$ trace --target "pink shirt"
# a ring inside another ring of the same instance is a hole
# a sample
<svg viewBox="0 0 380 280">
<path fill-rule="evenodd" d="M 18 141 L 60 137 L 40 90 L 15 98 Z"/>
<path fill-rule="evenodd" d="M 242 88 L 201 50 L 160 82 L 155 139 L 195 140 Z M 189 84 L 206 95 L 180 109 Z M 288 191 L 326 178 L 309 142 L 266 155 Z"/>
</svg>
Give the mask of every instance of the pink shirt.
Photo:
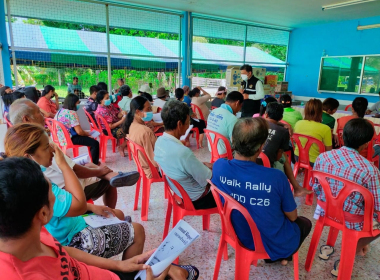
<svg viewBox="0 0 380 280">
<path fill-rule="evenodd" d="M 118 119 L 119 109 L 115 108 L 112 104 L 108 106 L 98 105 L 97 110 L 94 112 L 102 116 L 108 124 L 112 124 L 117 122 L 121 119 L 119 117 Z M 105 128 L 102 123 L 103 130 Z"/>
<path fill-rule="evenodd" d="M 56 114 L 58 107 L 54 102 L 48 99 L 44 96 L 40 98 L 37 103 L 38 107 L 47 112 L 50 113 Z"/>
</svg>

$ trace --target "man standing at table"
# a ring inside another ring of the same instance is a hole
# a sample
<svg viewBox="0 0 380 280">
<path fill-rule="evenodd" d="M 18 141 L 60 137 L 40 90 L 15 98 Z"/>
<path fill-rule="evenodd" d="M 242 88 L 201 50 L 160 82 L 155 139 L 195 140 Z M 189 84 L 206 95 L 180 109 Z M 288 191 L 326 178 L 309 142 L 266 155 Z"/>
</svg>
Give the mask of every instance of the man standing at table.
<svg viewBox="0 0 380 280">
<path fill-rule="evenodd" d="M 240 92 L 244 95 L 244 101 L 242 109 L 242 113 L 241 117 L 251 117 L 255 114 L 260 112 L 260 106 L 261 105 L 260 100 L 264 98 L 264 92 L 263 83 L 257 78 L 252 74 L 253 71 L 250 65 L 245 64 L 240 68 L 242 81 L 241 86 Z"/>
</svg>

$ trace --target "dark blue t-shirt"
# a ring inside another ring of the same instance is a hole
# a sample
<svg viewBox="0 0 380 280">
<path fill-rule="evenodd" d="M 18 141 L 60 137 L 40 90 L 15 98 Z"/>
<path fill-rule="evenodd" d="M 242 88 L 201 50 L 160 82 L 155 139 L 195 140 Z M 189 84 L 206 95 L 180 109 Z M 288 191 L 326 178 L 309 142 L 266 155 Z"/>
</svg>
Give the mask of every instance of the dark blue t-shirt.
<svg viewBox="0 0 380 280">
<path fill-rule="evenodd" d="M 274 260 L 291 256 L 298 247 L 300 239 L 300 230 L 296 223 L 292 222 L 285 216 L 284 212 L 292 212 L 297 208 L 287 178 L 281 171 L 271 168 L 267 168 L 250 161 L 218 159 L 213 166 L 213 176 L 212 181 L 218 188 L 231 196 L 246 208 L 255 222 L 260 232 L 263 244 L 270 258 Z M 254 250 L 254 246 L 252 236 L 247 222 L 240 212 L 234 211 L 231 217 L 232 223 L 239 238 L 243 245 L 249 249 Z"/>
</svg>

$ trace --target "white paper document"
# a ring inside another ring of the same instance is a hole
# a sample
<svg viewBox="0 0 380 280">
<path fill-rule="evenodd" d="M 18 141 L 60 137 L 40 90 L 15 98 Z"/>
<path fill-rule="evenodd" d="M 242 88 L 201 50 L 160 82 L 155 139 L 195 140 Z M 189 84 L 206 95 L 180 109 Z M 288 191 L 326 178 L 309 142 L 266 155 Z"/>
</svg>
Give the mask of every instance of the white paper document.
<svg viewBox="0 0 380 280">
<path fill-rule="evenodd" d="M 153 273 L 155 277 L 159 276 L 183 251 L 199 237 L 199 233 L 190 226 L 186 221 L 180 220 L 177 224 L 169 233 L 165 239 L 160 245 L 157 249 L 147 261 L 145 264 L 151 266 Z M 135 276 L 135 280 L 139 277 L 143 280 L 146 280 L 146 271 L 142 270 Z"/>
<path fill-rule="evenodd" d="M 89 158 L 88 154 L 83 154 L 79 156 L 72 159 L 76 164 L 84 166 L 86 164 L 90 162 L 91 162 L 90 157 Z"/>
<path fill-rule="evenodd" d="M 98 228 L 104 226 L 117 224 L 121 223 L 125 223 L 125 221 L 119 220 L 117 217 L 113 216 L 110 212 L 110 217 L 107 218 L 102 216 L 93 214 L 87 215 L 83 215 L 83 217 L 87 225 L 91 226 L 93 228 Z"/>
<path fill-rule="evenodd" d="M 189 134 L 191 130 L 193 127 L 193 125 L 190 125 L 185 134 L 185 135 L 182 136 L 181 135 L 180 140 L 185 140 Z"/>
<path fill-rule="evenodd" d="M 100 136 L 100 133 L 96 130 L 92 130 L 91 132 L 90 130 L 90 135 L 94 138 L 96 138 Z"/>
</svg>

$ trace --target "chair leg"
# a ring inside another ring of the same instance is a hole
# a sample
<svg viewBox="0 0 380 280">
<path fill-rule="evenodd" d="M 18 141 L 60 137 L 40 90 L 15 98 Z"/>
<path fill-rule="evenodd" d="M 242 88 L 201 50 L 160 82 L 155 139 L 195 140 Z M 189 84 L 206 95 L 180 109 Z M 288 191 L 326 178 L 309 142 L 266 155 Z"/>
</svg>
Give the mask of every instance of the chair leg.
<svg viewBox="0 0 380 280">
<path fill-rule="evenodd" d="M 88 154 L 91 162 L 93 162 L 93 160 L 91 154 L 90 147 L 88 147 Z"/>
<path fill-rule="evenodd" d="M 203 215 L 203 219 L 202 217 L 203 223 L 203 230 L 205 230 L 209 231 L 210 223 L 210 215 Z"/>
<path fill-rule="evenodd" d="M 251 259 L 246 257 L 244 253 L 239 250 L 239 248 L 236 248 L 235 253 L 235 280 L 249 280 L 250 266 L 252 262 L 252 260 Z"/>
<path fill-rule="evenodd" d="M 315 226 L 314 232 L 311 240 L 307 256 L 305 263 L 305 268 L 308 273 L 311 269 L 312 265 L 319 242 L 321 235 L 323 231 L 324 226 L 324 222 L 323 219 L 325 218 L 320 217 Z"/>
<path fill-rule="evenodd" d="M 351 276 L 354 264 L 356 252 L 356 246 L 358 241 L 356 235 L 356 233 L 350 234 L 349 231 L 345 231 L 343 235 L 342 240 L 342 244 L 341 257 L 339 265 L 338 280 L 352 279 L 351 278 Z"/>
<path fill-rule="evenodd" d="M 142 221 L 147 221 L 148 219 L 149 202 L 150 196 L 150 188 L 151 184 L 149 180 L 149 179 L 145 180 L 144 181 L 144 182 L 142 190 L 142 202 L 141 213 L 141 217 Z"/>
<path fill-rule="evenodd" d="M 114 138 L 112 138 L 112 150 L 114 154 L 116 151 L 116 139 Z"/>
<path fill-rule="evenodd" d="M 135 201 L 133 210 L 136 211 L 138 207 L 139 193 L 140 192 L 141 180 L 143 180 L 143 176 L 142 178 L 141 175 L 136 184 L 135 198 Z"/>
<path fill-rule="evenodd" d="M 311 190 L 310 183 L 309 185 L 311 175 L 311 171 L 307 169 L 306 168 L 305 173 L 303 185 L 303 188 L 306 188 L 307 190 Z M 313 204 L 313 200 L 314 194 L 312 193 L 308 195 L 307 195 L 305 200 L 305 204 L 307 205 L 311 205 Z"/>
<path fill-rule="evenodd" d="M 228 245 L 227 242 L 224 249 L 223 258 L 226 262 L 228 259 Z"/>
<path fill-rule="evenodd" d="M 76 157 L 78 157 L 79 153 L 79 148 L 73 148 L 73 155 L 74 159 Z"/>
<path fill-rule="evenodd" d="M 164 230 L 163 235 L 163 240 L 165 239 L 168 234 L 170 223 L 172 212 L 172 206 L 171 199 L 168 199 L 167 211 L 166 214 Z"/>
<path fill-rule="evenodd" d="M 108 140 L 105 138 L 103 138 L 102 143 L 103 147 L 102 160 L 104 162 L 105 162 L 107 149 L 107 144 Z"/>
<path fill-rule="evenodd" d="M 130 146 L 128 145 L 127 144 L 127 149 L 129 161 L 133 160 L 132 159 Z"/>
<path fill-rule="evenodd" d="M 294 166 L 294 172 L 293 170 L 294 176 L 296 179 L 299 171 L 299 164 L 297 161 Z"/>
<path fill-rule="evenodd" d="M 214 271 L 213 280 L 217 280 L 218 278 L 220 268 L 221 260 L 223 253 L 227 247 L 227 243 L 222 239 L 223 233 L 222 235 L 219 244 L 219 246 L 216 259 Z"/>
<path fill-rule="evenodd" d="M 293 255 L 294 271 L 294 278 L 295 280 L 299 280 L 299 264 L 298 251 L 294 254 Z"/>
<path fill-rule="evenodd" d="M 339 233 L 339 230 L 333 227 L 330 227 L 329 233 L 327 241 L 327 245 L 334 247 L 335 243 Z"/>
</svg>

